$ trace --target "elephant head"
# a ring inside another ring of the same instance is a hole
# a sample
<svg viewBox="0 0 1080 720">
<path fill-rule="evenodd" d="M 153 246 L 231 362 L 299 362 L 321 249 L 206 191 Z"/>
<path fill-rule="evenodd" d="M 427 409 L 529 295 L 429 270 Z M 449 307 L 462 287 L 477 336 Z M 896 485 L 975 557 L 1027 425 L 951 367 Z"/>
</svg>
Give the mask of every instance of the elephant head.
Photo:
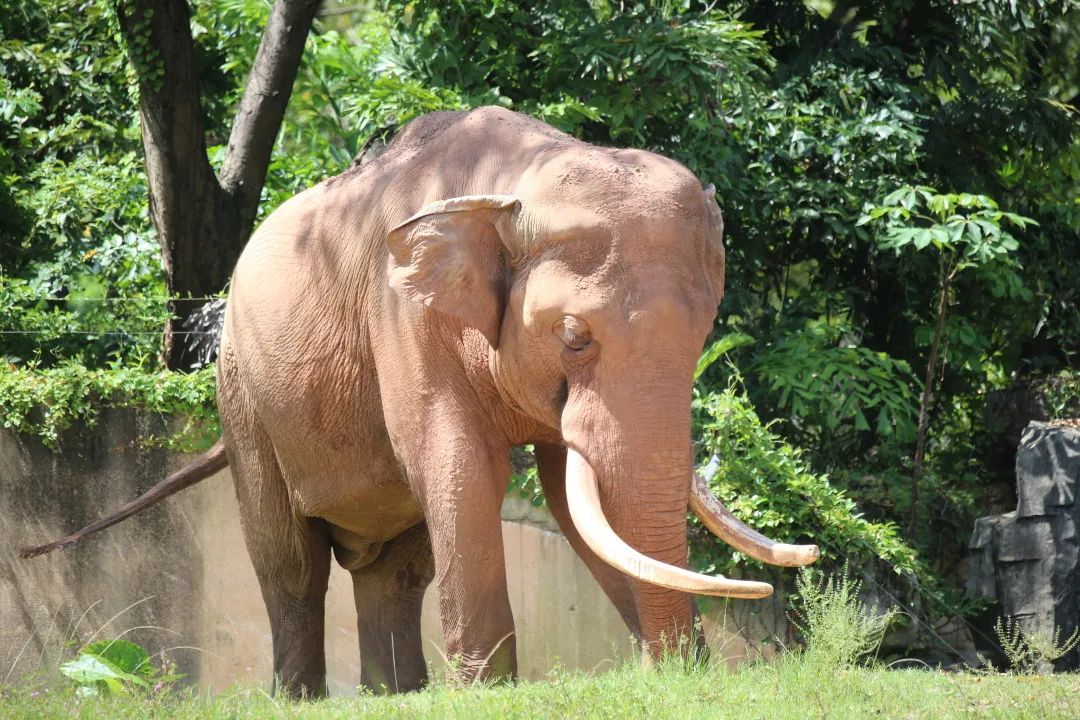
<svg viewBox="0 0 1080 720">
<path fill-rule="evenodd" d="M 567 447 L 567 500 L 575 527 L 595 554 L 630 577 L 642 638 L 656 653 L 689 630 L 694 611 L 687 592 L 755 599 L 771 594 L 770 584 L 706 576 L 687 569 L 687 507 L 691 508 L 713 532 L 747 554 L 778 565 L 804 565 L 817 558 L 817 547 L 776 544 L 737 521 L 694 474 L 690 410 L 694 370 L 724 291 L 723 221 L 713 193 L 678 163 L 645 151 L 601 149 L 576 142 L 538 151 L 528 169 L 494 184 L 510 191 L 500 195 L 473 195 L 433 202 L 388 233 L 390 283 L 402 296 L 421 302 L 480 331 L 490 344 L 489 366 L 503 401 L 559 436 Z"/>
</svg>

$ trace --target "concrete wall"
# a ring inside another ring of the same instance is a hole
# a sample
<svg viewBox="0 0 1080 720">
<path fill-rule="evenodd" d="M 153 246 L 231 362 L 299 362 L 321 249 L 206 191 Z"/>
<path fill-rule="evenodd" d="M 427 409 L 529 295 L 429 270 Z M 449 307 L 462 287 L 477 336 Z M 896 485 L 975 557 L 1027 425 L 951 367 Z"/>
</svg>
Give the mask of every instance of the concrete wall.
<svg viewBox="0 0 1080 720">
<path fill-rule="evenodd" d="M 91 638 L 126 636 L 157 652 L 163 650 L 189 678 L 205 689 L 219 690 L 239 682 L 266 684 L 271 674 L 269 627 L 258 586 L 243 543 L 228 470 L 121 524 L 64 551 L 29 560 L 18 559 L 18 547 L 52 540 L 122 505 L 187 460 L 182 456 L 140 445 L 132 439 L 169 432 L 169 420 L 146 413 L 105 409 L 95 429 L 74 428 L 64 434 L 59 455 L 25 437 L 0 430 L 0 684 L 49 667 Z M 569 669 L 600 670 L 633 653 L 628 630 L 546 512 L 508 495 L 503 524 L 511 602 L 517 627 L 520 673 L 529 678 L 541 677 L 556 665 Z M 712 604 L 703 624 L 716 652 L 729 659 L 770 653 L 769 636 L 786 637 L 787 627 L 778 602 L 731 602 Z M 326 642 L 331 690 L 336 693 L 352 693 L 360 678 L 350 575 L 335 565 L 330 579 Z M 434 587 L 425 600 L 423 629 L 426 656 L 436 671 L 444 664 Z"/>
</svg>

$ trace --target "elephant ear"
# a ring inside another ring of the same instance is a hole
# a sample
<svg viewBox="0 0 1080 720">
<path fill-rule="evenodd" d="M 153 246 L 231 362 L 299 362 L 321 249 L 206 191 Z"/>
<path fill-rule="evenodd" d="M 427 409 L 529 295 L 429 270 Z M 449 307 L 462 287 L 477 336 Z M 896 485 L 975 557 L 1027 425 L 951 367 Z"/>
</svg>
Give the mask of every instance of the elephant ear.
<svg viewBox="0 0 1080 720">
<path fill-rule="evenodd" d="M 703 191 L 705 195 L 705 202 L 709 217 L 706 235 L 705 260 L 705 266 L 711 286 L 718 305 L 724 294 L 725 252 L 723 241 L 724 222 L 721 211 L 715 198 L 716 190 L 714 184 L 709 184 Z"/>
<path fill-rule="evenodd" d="M 457 318 L 466 324 L 481 331 L 493 347 L 497 347 L 499 331 L 505 300 L 508 271 L 508 253 L 500 235 L 500 220 L 516 209 L 520 203 L 515 197 L 502 195 L 478 195 L 454 198 L 431 203 L 388 233 L 387 242 L 390 252 L 388 264 L 390 286 L 401 296 Z"/>
</svg>

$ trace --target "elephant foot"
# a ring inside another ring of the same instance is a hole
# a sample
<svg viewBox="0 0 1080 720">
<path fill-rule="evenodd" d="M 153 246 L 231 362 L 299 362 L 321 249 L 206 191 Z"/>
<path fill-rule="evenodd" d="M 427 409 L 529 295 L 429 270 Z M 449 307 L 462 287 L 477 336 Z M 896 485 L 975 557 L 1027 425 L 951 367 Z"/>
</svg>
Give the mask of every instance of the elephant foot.
<svg viewBox="0 0 1080 720">
<path fill-rule="evenodd" d="M 516 639 L 513 633 L 509 633 L 496 643 L 493 649 L 485 653 L 476 651 L 468 652 L 457 652 L 448 655 L 448 665 L 446 676 L 448 684 L 460 687 L 465 687 L 477 684 L 495 684 L 512 682 L 516 676 Z"/>
</svg>

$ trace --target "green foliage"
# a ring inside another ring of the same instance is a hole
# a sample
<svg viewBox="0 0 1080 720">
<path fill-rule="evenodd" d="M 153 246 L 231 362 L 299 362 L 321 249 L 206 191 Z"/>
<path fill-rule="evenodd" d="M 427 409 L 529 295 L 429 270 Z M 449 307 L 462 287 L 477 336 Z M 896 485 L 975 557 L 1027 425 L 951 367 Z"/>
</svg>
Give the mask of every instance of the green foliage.
<svg viewBox="0 0 1080 720">
<path fill-rule="evenodd" d="M 800 569 L 796 583 L 797 596 L 789 617 L 798 630 L 805 645 L 803 653 L 808 666 L 833 670 L 846 669 L 858 664 L 868 656 L 876 654 L 889 624 L 897 614 L 897 609 L 893 608 L 880 612 L 868 607 L 860 598 L 861 582 L 851 578 L 846 563 L 838 575 L 828 575 L 809 567 Z"/>
<path fill-rule="evenodd" d="M 532 445 L 511 449 L 511 473 L 508 491 L 516 491 L 521 498 L 529 500 L 534 507 L 542 507 L 547 503 L 539 479 L 537 467 L 533 457 L 533 449 Z"/>
<path fill-rule="evenodd" d="M 16 15 L 0 39 L 0 167 L 13 211 L 0 224 L 0 293 L 0 361 L 51 364 L 68 358 L 99 367 L 110 358 L 134 363 L 159 351 L 166 310 L 159 253 L 150 229 L 134 99 L 128 89 L 124 50 L 116 41 L 115 14 L 107 1 L 81 2 L 74 0 L 35 0 L 1 12 Z"/>
<path fill-rule="evenodd" d="M 732 384 L 725 391 L 697 393 L 694 403 L 700 435 L 700 451 L 703 459 L 715 458 L 715 470 L 707 480 L 712 493 L 745 523 L 778 541 L 795 543 L 809 540 L 820 544 L 824 559 L 838 565 L 845 561 L 881 559 L 897 573 L 912 573 L 929 581 L 930 573 L 914 551 L 899 538 L 895 525 L 867 521 L 844 492 L 831 486 L 827 478 L 810 470 L 802 452 L 786 443 L 760 421 L 747 397 Z M 691 554 L 696 566 L 708 572 L 724 572 L 750 561 L 739 553 L 729 554 L 729 550 L 705 530 L 692 532 Z"/>
<path fill-rule="evenodd" d="M 136 689 L 146 690 L 157 689 L 180 678 L 177 675 L 159 670 L 150 662 L 150 657 L 144 648 L 137 644 L 123 639 L 93 641 L 81 649 L 76 657 L 60 666 L 60 673 L 72 680 L 77 687 L 76 695 L 101 697 L 127 694 Z"/>
<path fill-rule="evenodd" d="M 89 369 L 78 363 L 65 363 L 49 369 L 11 366 L 0 367 L 0 423 L 5 427 L 39 437 L 48 447 L 58 448 L 61 432 L 76 421 L 93 425 L 101 407 L 138 407 L 161 413 L 175 413 L 186 417 L 188 423 L 175 437 L 156 439 L 183 450 L 210 445 L 219 435 L 215 403 L 215 370 L 210 367 L 188 374 L 120 367 L 104 369 Z"/>
<path fill-rule="evenodd" d="M 482 8 L 466 2 L 387 0 L 383 5 L 396 24 L 394 39 L 404 71 L 437 87 L 458 89 L 469 106 L 487 103 L 500 104 L 541 117 L 561 129 L 594 141 L 652 147 L 684 159 L 697 157 L 727 103 L 747 101 L 753 84 L 771 63 L 761 33 L 721 12 L 697 13 L 677 3 L 642 3 L 616 9 L 612 4 L 548 0 L 527 5 L 505 0 L 495 0 Z"/>
<path fill-rule="evenodd" d="M 1060 627 L 1056 627 L 1052 633 L 1044 632 L 1025 632 L 1014 616 L 1003 620 L 1000 616 L 995 622 L 994 631 L 997 639 L 1009 662 L 1011 671 L 1018 674 L 1029 675 L 1051 671 L 1053 662 L 1065 656 L 1080 644 L 1080 626 L 1062 642 Z"/>
<path fill-rule="evenodd" d="M 913 389 L 919 387 L 908 363 L 866 348 L 846 344 L 840 327 L 811 322 L 802 332 L 784 337 L 762 350 L 748 370 L 764 380 L 768 391 L 774 396 L 774 407 L 786 412 L 790 421 L 806 429 L 800 438 L 801 444 L 816 446 L 827 443 L 846 442 L 846 447 L 853 447 L 859 440 L 853 434 L 872 431 L 880 441 L 910 442 L 915 433 L 916 417 Z"/>
<path fill-rule="evenodd" d="M 1065 370 L 1047 378 L 1040 384 L 1040 389 L 1047 405 L 1050 420 L 1080 417 L 1080 371 Z"/>
<path fill-rule="evenodd" d="M 986 196 L 968 194 L 941 194 L 932 188 L 921 186 L 899 188 L 886 196 L 880 205 L 867 204 L 858 224 L 876 223 L 885 225 L 885 232 L 878 245 L 883 249 L 900 251 L 909 245 L 920 251 L 931 245 L 940 252 L 957 256 L 959 270 L 1003 259 L 1018 248 L 1019 243 L 1004 227 L 1007 223 L 1021 229 L 1038 223 L 1032 219 L 1000 210 L 994 200 Z"/>
<path fill-rule="evenodd" d="M 704 351 L 700 357 L 695 368 L 694 379 L 696 383 L 708 368 L 719 359 L 736 348 L 752 344 L 755 340 L 747 335 L 740 333 L 729 333 L 712 342 Z"/>
</svg>

